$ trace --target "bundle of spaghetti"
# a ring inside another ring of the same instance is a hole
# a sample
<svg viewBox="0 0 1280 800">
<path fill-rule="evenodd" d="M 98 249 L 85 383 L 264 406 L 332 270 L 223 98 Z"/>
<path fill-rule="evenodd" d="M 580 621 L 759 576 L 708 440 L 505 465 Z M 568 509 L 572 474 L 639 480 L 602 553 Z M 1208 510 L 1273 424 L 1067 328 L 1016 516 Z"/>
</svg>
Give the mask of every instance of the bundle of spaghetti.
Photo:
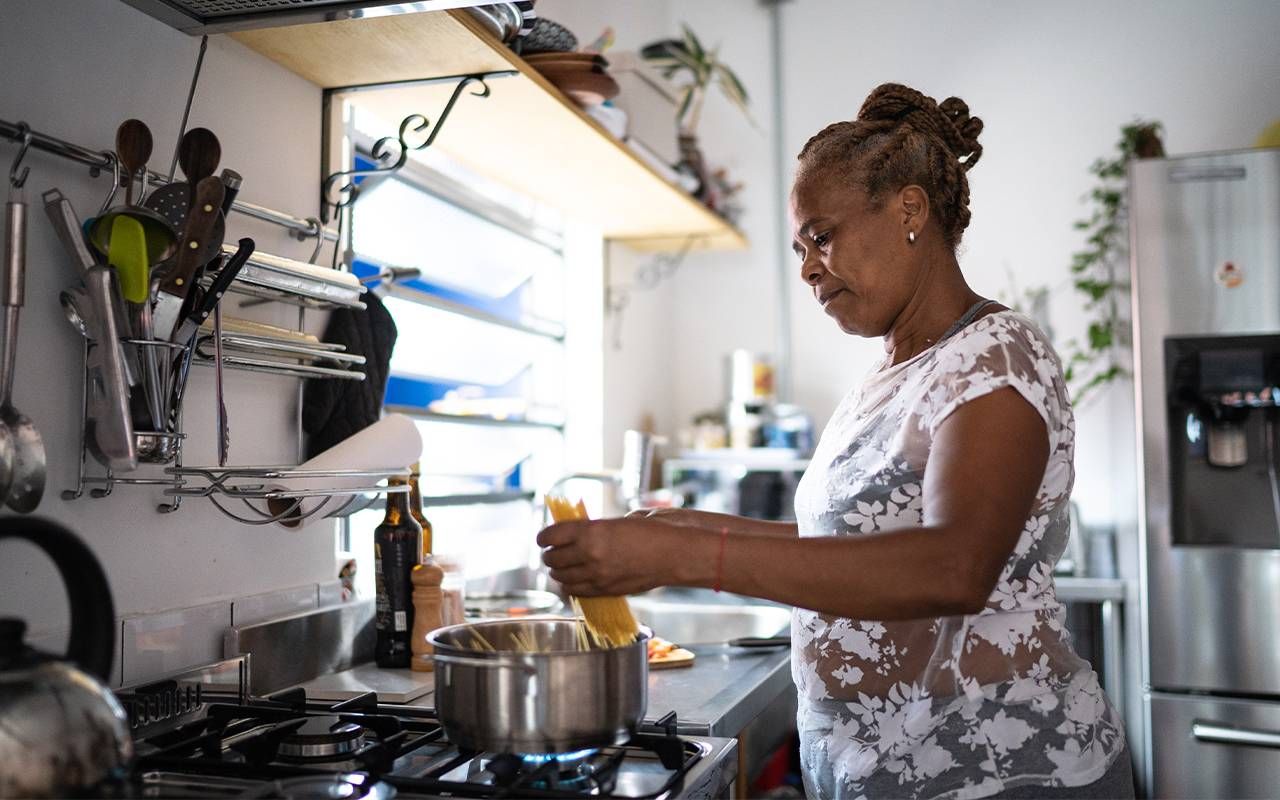
<svg viewBox="0 0 1280 800">
<path fill-rule="evenodd" d="M 607 647 L 621 647 L 634 642 L 639 632 L 639 626 L 625 597 L 585 597 L 571 599 L 575 608 L 581 615 L 587 631 L 598 646 Z M 556 522 L 588 519 L 586 509 L 581 500 L 572 505 L 566 498 L 548 495 L 545 499 L 551 515 Z"/>
<path fill-rule="evenodd" d="M 496 650 L 481 633 L 473 630 L 470 633 L 471 642 L 470 643 L 472 649 L 490 652 L 496 652 Z"/>
<path fill-rule="evenodd" d="M 535 635 L 532 631 L 517 631 L 509 634 L 509 637 L 516 651 L 522 653 L 534 653 L 543 652 L 546 648 L 541 647 L 537 641 Z"/>
<path fill-rule="evenodd" d="M 537 633 L 531 629 L 511 631 L 506 636 L 511 646 L 510 652 L 523 653 L 541 653 L 552 652 L 554 645 L 549 642 L 540 642 Z M 575 636 L 574 649 L 578 651 L 587 651 L 593 649 L 592 641 L 595 641 L 595 649 L 603 649 L 609 645 L 588 632 L 576 600 L 572 598 L 577 616 L 573 619 Z M 474 651 L 495 653 L 499 651 L 483 634 L 476 630 L 471 630 L 465 646 Z"/>
</svg>

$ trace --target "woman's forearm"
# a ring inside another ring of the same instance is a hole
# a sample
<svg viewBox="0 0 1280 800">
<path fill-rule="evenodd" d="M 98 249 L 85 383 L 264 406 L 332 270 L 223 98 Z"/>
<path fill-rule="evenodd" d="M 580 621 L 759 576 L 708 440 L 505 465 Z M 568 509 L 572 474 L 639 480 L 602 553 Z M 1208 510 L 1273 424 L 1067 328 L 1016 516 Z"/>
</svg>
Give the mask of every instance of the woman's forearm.
<svg viewBox="0 0 1280 800">
<path fill-rule="evenodd" d="M 697 510 L 689 510 L 682 513 L 690 515 L 700 529 L 718 531 L 723 528 L 727 528 L 731 535 L 742 534 L 750 534 L 794 538 L 798 537 L 797 523 L 760 520 L 734 515 Z"/>
<path fill-rule="evenodd" d="M 710 588 L 718 584 L 725 591 L 762 598 L 842 617 L 882 620 L 908 619 L 974 613 L 980 609 L 990 589 L 982 586 L 981 570 L 969 559 L 957 554 L 942 529 L 922 528 L 853 537 L 791 538 L 732 529 L 722 538 L 719 530 L 701 528 L 680 532 L 681 539 L 670 543 L 686 555 L 671 562 L 671 584 Z"/>
</svg>

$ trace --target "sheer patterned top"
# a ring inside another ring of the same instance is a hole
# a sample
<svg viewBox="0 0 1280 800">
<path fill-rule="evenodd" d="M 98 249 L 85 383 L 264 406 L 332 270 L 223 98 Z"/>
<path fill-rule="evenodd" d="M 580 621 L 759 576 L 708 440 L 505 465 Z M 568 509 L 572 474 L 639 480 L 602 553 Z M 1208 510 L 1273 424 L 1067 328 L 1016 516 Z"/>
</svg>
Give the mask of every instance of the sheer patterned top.
<svg viewBox="0 0 1280 800">
<path fill-rule="evenodd" d="M 1049 460 L 1030 514 L 985 607 L 976 615 L 889 622 L 849 619 L 796 609 L 793 626 L 793 676 L 799 692 L 802 757 L 810 797 L 921 797 L 978 798 L 1021 785 L 1083 785 L 1101 777 L 1124 745 L 1122 726 L 1089 664 L 1074 653 L 1051 573 L 1068 540 L 1068 501 L 1073 482 L 1074 420 L 1060 363 L 1042 332 L 1027 318 L 1010 310 L 987 314 L 914 358 L 892 367 L 885 361 L 841 402 L 827 426 L 796 494 L 796 516 L 801 536 L 859 536 L 921 525 L 923 480 L 933 439 L 943 421 L 963 404 L 1005 387 L 1015 390 L 1044 419 L 1049 439 Z"/>
</svg>

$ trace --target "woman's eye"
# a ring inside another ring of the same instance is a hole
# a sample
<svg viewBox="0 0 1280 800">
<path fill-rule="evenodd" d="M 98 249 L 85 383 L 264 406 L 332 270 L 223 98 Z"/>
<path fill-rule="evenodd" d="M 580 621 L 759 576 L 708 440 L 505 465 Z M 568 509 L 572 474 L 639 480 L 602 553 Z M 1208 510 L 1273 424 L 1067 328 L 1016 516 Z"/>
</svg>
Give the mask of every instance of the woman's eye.
<svg viewBox="0 0 1280 800">
<path fill-rule="evenodd" d="M 830 240 L 830 233 L 821 233 L 813 235 L 813 240 L 816 246 L 821 248 L 826 246 Z"/>
</svg>

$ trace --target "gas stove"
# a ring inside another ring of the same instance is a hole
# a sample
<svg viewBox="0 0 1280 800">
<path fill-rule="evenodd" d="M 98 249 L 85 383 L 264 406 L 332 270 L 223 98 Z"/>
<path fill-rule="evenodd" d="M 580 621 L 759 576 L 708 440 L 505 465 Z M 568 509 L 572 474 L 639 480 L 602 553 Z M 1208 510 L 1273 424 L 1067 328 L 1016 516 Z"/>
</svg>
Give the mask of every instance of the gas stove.
<svg viewBox="0 0 1280 800">
<path fill-rule="evenodd" d="M 373 692 L 335 704 L 309 700 L 300 688 L 257 698 L 245 692 L 216 692 L 207 681 L 187 676 L 120 693 L 133 725 L 138 757 L 130 790 L 137 797 L 367 798 L 378 800 L 448 797 L 631 798 L 635 800 L 725 796 L 736 772 L 736 743 L 732 740 L 677 735 L 674 712 L 641 729 L 626 744 L 571 753 L 543 754 L 476 753 L 453 745 L 431 709 L 382 704 Z"/>
</svg>

